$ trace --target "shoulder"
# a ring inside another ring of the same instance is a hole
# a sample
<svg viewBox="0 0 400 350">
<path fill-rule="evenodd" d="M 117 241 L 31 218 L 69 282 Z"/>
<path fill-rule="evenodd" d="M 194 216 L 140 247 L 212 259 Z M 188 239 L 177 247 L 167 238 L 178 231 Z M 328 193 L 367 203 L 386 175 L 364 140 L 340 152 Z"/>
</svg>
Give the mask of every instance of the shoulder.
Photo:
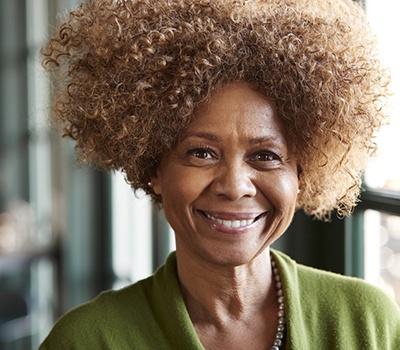
<svg viewBox="0 0 400 350">
<path fill-rule="evenodd" d="M 171 308 L 176 309 L 175 305 L 179 299 L 179 289 L 176 279 L 176 266 L 175 255 L 171 254 L 165 265 L 161 266 L 152 276 L 117 291 L 107 291 L 102 293 L 94 299 L 69 311 L 58 320 L 41 346 L 39 350 L 54 349 L 100 349 L 107 348 L 130 349 L 133 344 L 138 348 L 154 348 L 164 339 L 165 318 L 169 319 L 168 312 Z"/>
<path fill-rule="evenodd" d="M 281 252 L 274 251 L 274 252 L 284 275 L 284 277 L 290 285 L 294 286 L 299 290 L 303 290 L 311 294 L 315 293 L 322 297 L 339 296 L 345 299 L 349 299 L 353 300 L 356 296 L 363 301 L 369 300 L 372 302 L 380 300 L 393 306 L 394 302 L 383 290 L 368 283 L 362 279 L 322 270 L 300 264 Z"/>
<path fill-rule="evenodd" d="M 335 304 L 335 299 L 342 304 L 350 303 L 353 307 L 359 303 L 364 308 L 369 307 L 374 308 L 378 305 L 381 310 L 394 309 L 398 312 L 398 307 L 390 296 L 381 289 L 368 283 L 361 279 L 321 270 L 311 267 L 299 264 L 284 254 L 275 251 L 288 284 L 292 285 L 302 295 L 316 296 L 317 300 L 326 301 Z"/>
<path fill-rule="evenodd" d="M 308 334 L 314 332 L 320 334 L 337 334 L 336 339 L 337 343 L 349 341 L 367 349 L 377 341 L 381 342 L 382 348 L 387 348 L 382 344 L 395 344 L 400 346 L 400 311 L 394 300 L 379 288 L 373 286 L 361 279 L 320 270 L 299 264 L 285 255 L 275 251 L 276 258 L 282 274 L 281 278 L 285 286 L 284 291 L 287 295 L 289 305 L 296 319 L 305 321 Z"/>
<path fill-rule="evenodd" d="M 147 279 L 120 290 L 116 291 L 107 291 L 102 293 L 94 299 L 69 311 L 58 320 L 42 345 L 40 349 L 86 349 L 95 347 L 104 346 L 109 340 L 113 338 L 125 328 L 124 325 L 129 319 L 131 329 L 135 327 L 135 322 L 139 322 L 138 315 L 145 319 L 147 314 L 151 313 L 145 290 L 149 283 L 151 283 L 151 279 Z"/>
<path fill-rule="evenodd" d="M 317 269 L 299 264 L 297 264 L 297 272 L 299 279 L 299 288 L 308 293 L 314 292 L 323 301 L 328 301 L 332 304 L 336 304 L 335 301 L 344 307 L 351 307 L 351 310 L 357 310 L 357 306 L 362 310 L 370 309 L 370 311 L 375 310 L 376 314 L 383 314 L 387 311 L 392 310 L 398 311 L 397 306 L 392 298 L 380 288 L 373 285 L 360 278 L 352 277 Z"/>
<path fill-rule="evenodd" d="M 143 308 L 147 303 L 146 287 L 151 283 L 151 278 L 146 279 L 119 290 L 111 290 L 100 293 L 96 298 L 73 309 L 66 313 L 59 321 L 61 323 L 75 323 L 85 325 L 89 320 L 92 326 L 104 327 L 104 324 L 110 323 L 113 319 L 118 318 L 129 312 L 139 311 L 138 308 Z"/>
</svg>

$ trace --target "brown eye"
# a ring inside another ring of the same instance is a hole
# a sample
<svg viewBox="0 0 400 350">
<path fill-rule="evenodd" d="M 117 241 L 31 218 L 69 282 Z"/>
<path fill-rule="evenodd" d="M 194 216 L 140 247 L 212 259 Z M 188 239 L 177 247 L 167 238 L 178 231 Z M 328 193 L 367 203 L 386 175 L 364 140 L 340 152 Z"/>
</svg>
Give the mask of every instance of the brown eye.
<svg viewBox="0 0 400 350">
<path fill-rule="evenodd" d="M 189 151 L 189 154 L 194 157 L 201 159 L 209 159 L 213 157 L 212 151 L 210 149 L 204 148 L 196 148 L 198 149 L 193 149 Z"/>
<path fill-rule="evenodd" d="M 253 158 L 256 161 L 267 162 L 271 161 L 280 160 L 280 157 L 274 153 L 272 152 L 261 152 L 254 155 Z"/>
</svg>

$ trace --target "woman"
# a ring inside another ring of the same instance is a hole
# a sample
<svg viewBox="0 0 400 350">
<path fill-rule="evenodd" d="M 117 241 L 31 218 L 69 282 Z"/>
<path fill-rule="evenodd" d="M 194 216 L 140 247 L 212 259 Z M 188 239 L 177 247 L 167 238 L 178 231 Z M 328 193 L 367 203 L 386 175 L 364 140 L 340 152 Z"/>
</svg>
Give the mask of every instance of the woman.
<svg viewBox="0 0 400 350">
<path fill-rule="evenodd" d="M 95 0 L 72 12 L 43 50 L 45 66 L 56 73 L 55 113 L 66 134 L 75 140 L 79 159 L 92 162 L 108 170 L 122 170 L 133 189 L 144 189 L 163 210 L 175 233 L 176 250 L 154 276 L 119 291 L 107 292 L 61 317 L 40 349 L 392 349 L 400 349 L 400 312 L 393 302 L 380 291 L 359 280 L 316 270 L 297 264 L 287 256 L 268 247 L 287 230 L 296 209 L 323 220 L 335 209 L 339 215 L 348 215 L 358 200 L 361 170 L 375 149 L 373 136 L 386 119 L 383 107 L 388 79 L 377 58 L 370 32 L 359 5 L 346 0 L 332 2 L 324 0 L 213 0 Z"/>
</svg>

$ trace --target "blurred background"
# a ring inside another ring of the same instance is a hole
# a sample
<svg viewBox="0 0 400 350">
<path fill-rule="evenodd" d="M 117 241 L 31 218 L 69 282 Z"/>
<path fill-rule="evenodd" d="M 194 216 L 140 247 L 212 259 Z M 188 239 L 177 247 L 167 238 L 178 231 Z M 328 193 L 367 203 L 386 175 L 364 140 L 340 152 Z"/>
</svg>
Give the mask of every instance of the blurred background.
<svg viewBox="0 0 400 350">
<path fill-rule="evenodd" d="M 92 298 L 104 289 L 119 288 L 151 274 L 174 248 L 173 234 L 161 214 L 155 210 L 143 195 L 135 196 L 119 174 L 105 174 L 84 166 L 78 168 L 74 160 L 73 145 L 52 128 L 48 120 L 48 107 L 51 99 L 50 84 L 40 65 L 39 50 L 59 17 L 79 4 L 80 0 L 0 0 L 0 349 L 36 349 L 58 317 L 69 309 Z M 339 273 L 361 277 L 383 288 L 400 304 L 400 137 L 400 109 L 399 96 L 400 86 L 400 68 L 397 47 L 400 30 L 398 18 L 400 3 L 395 0 L 366 0 L 364 4 L 382 47 L 382 57 L 392 70 L 395 95 L 392 104 L 392 124 L 385 128 L 379 140 L 380 154 L 368 167 L 361 201 L 352 218 L 341 220 L 334 218 L 329 224 L 313 221 L 298 212 L 289 230 L 274 246 L 289 254 L 300 262 Z"/>
</svg>

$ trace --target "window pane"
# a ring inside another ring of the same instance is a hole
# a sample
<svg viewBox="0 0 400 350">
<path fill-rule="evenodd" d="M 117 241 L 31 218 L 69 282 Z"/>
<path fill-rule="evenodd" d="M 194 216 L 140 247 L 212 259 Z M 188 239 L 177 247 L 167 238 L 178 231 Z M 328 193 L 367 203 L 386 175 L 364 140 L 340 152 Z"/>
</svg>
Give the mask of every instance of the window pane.
<svg viewBox="0 0 400 350">
<path fill-rule="evenodd" d="M 150 201 L 143 193 L 137 197 L 124 179 L 122 174 L 118 172 L 113 175 L 112 180 L 112 237 L 113 247 L 112 260 L 113 271 L 117 279 L 114 284 L 115 289 L 149 276 L 152 272 L 152 209 Z"/>
<path fill-rule="evenodd" d="M 400 305 L 400 217 L 386 214 L 377 211 L 367 210 L 364 217 L 365 237 L 365 279 L 369 282 L 382 288 L 395 298 L 396 302 Z"/>
<path fill-rule="evenodd" d="M 157 227 L 154 223 L 154 210 L 158 213 L 158 209 L 154 209 L 149 196 L 147 196 L 141 191 L 135 194 L 119 171 L 112 175 L 112 264 L 114 274 L 116 277 L 113 287 L 120 288 L 144 278 L 148 277 L 159 265 L 164 259 L 159 256 L 160 260 L 155 266 L 157 250 L 161 250 L 161 255 L 167 254 L 175 249 L 175 242 L 173 232 L 169 225 L 166 224 L 165 219 L 161 215 L 164 227 Z M 155 247 L 157 238 L 155 236 L 156 234 L 165 235 L 158 244 L 163 244 L 163 247 Z"/>
<path fill-rule="evenodd" d="M 390 108 L 391 122 L 389 126 L 384 127 L 378 139 L 379 150 L 378 157 L 371 162 L 366 174 L 365 180 L 367 185 L 374 188 L 400 191 L 400 162 L 398 162 L 398 150 L 400 150 L 400 111 L 400 70 L 398 45 L 393 44 L 398 42 L 398 37 L 400 33 L 400 22 L 398 19 L 398 13 L 400 13 L 400 2 L 397 0 L 367 0 L 366 5 L 367 15 L 376 33 L 384 63 L 390 68 L 392 76 L 392 88 L 394 92 Z"/>
</svg>

